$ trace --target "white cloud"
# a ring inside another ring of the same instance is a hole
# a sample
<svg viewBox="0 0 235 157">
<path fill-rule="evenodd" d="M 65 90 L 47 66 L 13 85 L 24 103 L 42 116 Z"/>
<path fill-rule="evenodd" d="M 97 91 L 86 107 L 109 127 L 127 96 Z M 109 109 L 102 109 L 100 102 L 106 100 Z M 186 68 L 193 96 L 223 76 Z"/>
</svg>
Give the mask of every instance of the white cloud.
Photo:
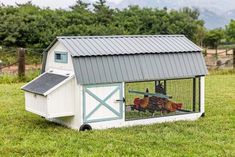
<svg viewBox="0 0 235 157">
<path fill-rule="evenodd" d="M 31 0 L 33 4 L 37 5 L 41 7 L 45 7 L 58 8 L 67 8 L 72 5 L 77 1 L 75 0 Z M 29 1 L 30 0 L 0 0 L 0 4 L 1 3 L 8 5 L 15 5 L 15 3 L 25 3 Z M 118 4 L 119 3 L 124 0 L 107 0 L 107 2 L 110 2 Z M 97 0 L 95 0 L 84 0 L 84 2 L 93 2 Z"/>
</svg>

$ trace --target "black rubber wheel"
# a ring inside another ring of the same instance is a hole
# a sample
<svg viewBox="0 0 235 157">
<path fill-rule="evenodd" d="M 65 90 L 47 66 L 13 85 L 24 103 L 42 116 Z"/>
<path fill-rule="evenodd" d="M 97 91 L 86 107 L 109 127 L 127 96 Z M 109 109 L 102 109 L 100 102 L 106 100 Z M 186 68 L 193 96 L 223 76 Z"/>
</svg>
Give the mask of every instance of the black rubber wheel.
<svg viewBox="0 0 235 157">
<path fill-rule="evenodd" d="M 201 117 L 205 117 L 205 113 L 206 112 L 202 113 Z"/>
<path fill-rule="evenodd" d="M 92 127 L 88 124 L 85 124 L 81 125 L 81 126 L 79 130 L 80 131 L 87 131 L 92 130 Z"/>
</svg>

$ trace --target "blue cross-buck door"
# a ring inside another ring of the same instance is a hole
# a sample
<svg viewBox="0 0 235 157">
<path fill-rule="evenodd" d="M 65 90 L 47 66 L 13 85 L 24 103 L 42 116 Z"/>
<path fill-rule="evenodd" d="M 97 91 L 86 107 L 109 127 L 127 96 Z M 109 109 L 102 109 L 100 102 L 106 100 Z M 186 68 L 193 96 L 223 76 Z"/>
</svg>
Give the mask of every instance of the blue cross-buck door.
<svg viewBox="0 0 235 157">
<path fill-rule="evenodd" d="M 123 84 L 119 83 L 118 84 L 114 84 L 96 85 L 88 85 L 84 86 L 83 95 L 83 114 L 84 122 L 98 122 L 111 120 L 122 119 L 123 115 L 123 103 L 122 99 L 123 99 L 122 85 Z"/>
</svg>

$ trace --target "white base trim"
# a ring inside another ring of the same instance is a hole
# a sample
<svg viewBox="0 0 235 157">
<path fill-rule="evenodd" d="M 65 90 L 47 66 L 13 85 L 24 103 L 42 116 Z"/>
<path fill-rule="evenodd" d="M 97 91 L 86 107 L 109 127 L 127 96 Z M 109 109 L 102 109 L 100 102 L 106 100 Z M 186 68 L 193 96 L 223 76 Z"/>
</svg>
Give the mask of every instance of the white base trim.
<svg viewBox="0 0 235 157">
<path fill-rule="evenodd" d="M 54 118 L 63 117 L 67 117 L 74 116 L 74 113 L 72 112 L 67 112 L 69 113 L 57 114 L 51 115 L 47 115 L 46 119 L 47 118 Z"/>
<path fill-rule="evenodd" d="M 53 118 L 66 117 L 74 116 L 74 113 L 70 112 L 72 113 L 66 113 L 54 115 L 48 115 L 44 113 L 36 111 L 37 110 L 33 110 L 29 108 L 26 108 L 26 111 L 33 113 L 46 118 L 47 119 Z"/>
<path fill-rule="evenodd" d="M 29 108 L 25 108 L 26 110 L 27 111 L 38 115 L 44 117 L 46 117 L 46 114 L 41 112 L 35 111 L 37 110 L 33 110 Z"/>
<path fill-rule="evenodd" d="M 170 122 L 179 121 L 191 121 L 196 120 L 201 117 L 202 114 L 200 113 L 191 113 L 182 115 L 169 116 L 153 118 L 143 119 L 137 120 L 133 120 L 121 122 L 115 122 L 113 121 L 109 123 L 105 122 L 97 123 L 90 123 L 92 129 L 104 129 L 113 128 L 126 127 L 131 126 L 144 125 L 148 125 L 158 123 Z"/>
<path fill-rule="evenodd" d="M 177 115 L 161 117 L 151 118 L 136 120 L 132 120 L 128 121 L 120 120 L 106 121 L 102 122 L 88 123 L 92 128 L 93 129 L 97 130 L 113 128 L 128 127 L 132 126 L 145 125 L 149 125 L 159 123 L 171 122 L 178 121 L 193 121 L 198 119 L 201 117 L 202 113 L 187 113 L 189 114 Z M 47 118 L 47 120 L 57 123 L 72 129 L 79 130 L 80 126 L 74 126 L 71 124 L 69 124 L 58 119 L 51 118 Z"/>
</svg>

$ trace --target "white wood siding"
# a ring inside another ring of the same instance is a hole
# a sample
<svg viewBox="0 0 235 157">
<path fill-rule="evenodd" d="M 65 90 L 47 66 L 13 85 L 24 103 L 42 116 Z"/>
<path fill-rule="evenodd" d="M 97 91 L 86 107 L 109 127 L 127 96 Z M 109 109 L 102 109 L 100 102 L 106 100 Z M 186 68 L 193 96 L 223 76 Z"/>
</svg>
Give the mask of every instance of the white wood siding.
<svg viewBox="0 0 235 157">
<path fill-rule="evenodd" d="M 73 78 L 67 82 L 59 87 L 54 91 L 47 96 L 44 96 L 27 92 L 25 92 L 25 94 L 26 110 L 44 117 L 49 118 L 62 117 L 69 116 L 73 116 L 75 111 L 74 109 L 75 103 L 75 92 L 74 94 L 75 88 L 75 78 Z"/>
<path fill-rule="evenodd" d="M 74 92 L 74 82 L 75 78 L 74 78 L 69 81 L 65 83 L 65 84 L 59 87 L 54 91 L 48 95 L 48 117 L 57 117 L 70 116 L 74 115 L 74 106 L 75 100 L 74 102 L 75 97 Z"/>
<path fill-rule="evenodd" d="M 74 85 L 74 96 L 75 94 L 74 103 L 74 116 L 66 117 L 50 118 L 48 120 L 58 123 L 71 128 L 79 130 L 80 127 L 83 123 L 82 102 L 82 86 L 77 84 L 75 78 Z"/>
<path fill-rule="evenodd" d="M 40 95 L 32 94 L 34 93 L 25 92 L 25 105 L 26 105 L 25 107 L 27 111 L 37 114 L 41 116 L 46 117 L 47 115 L 47 97 L 45 97 Z"/>
<path fill-rule="evenodd" d="M 61 43 L 57 42 L 56 42 L 48 52 L 47 58 L 45 71 L 47 71 L 51 69 L 57 69 L 61 70 L 74 71 L 73 64 L 72 65 L 72 60 L 71 56 L 69 52 Z M 59 63 L 55 62 L 54 56 L 55 52 L 55 51 L 67 52 L 68 54 L 68 63 Z"/>
</svg>

